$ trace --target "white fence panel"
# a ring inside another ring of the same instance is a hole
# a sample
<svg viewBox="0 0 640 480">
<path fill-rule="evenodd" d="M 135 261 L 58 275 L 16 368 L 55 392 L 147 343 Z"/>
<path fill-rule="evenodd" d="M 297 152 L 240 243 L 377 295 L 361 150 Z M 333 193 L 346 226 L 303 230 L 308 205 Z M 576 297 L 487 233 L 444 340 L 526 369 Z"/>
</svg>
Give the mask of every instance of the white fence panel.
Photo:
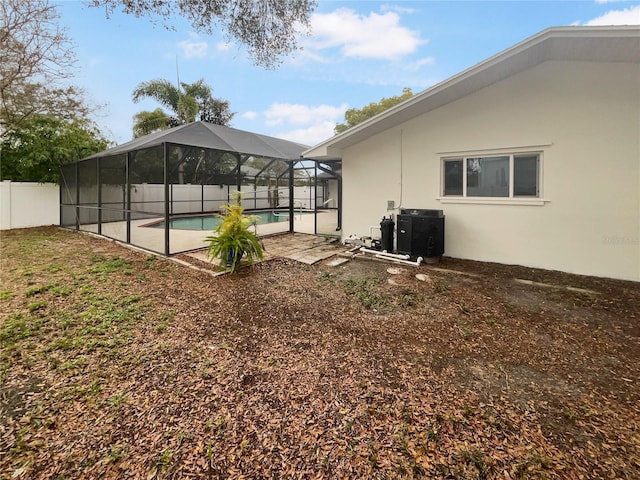
<svg viewBox="0 0 640 480">
<path fill-rule="evenodd" d="M 27 182 L 14 182 L 7 180 L 0 182 L 0 230 L 4 230 L 49 225 L 60 225 L 60 213 L 59 186 L 55 184 L 43 184 Z"/>
</svg>

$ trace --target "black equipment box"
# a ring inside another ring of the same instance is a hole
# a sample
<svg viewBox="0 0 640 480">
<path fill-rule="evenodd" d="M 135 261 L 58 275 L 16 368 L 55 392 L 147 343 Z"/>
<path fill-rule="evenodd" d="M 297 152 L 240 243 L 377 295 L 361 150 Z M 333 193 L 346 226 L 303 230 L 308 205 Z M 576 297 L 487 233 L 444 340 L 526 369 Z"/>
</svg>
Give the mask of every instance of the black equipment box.
<svg viewBox="0 0 640 480">
<path fill-rule="evenodd" d="M 438 257 L 444 255 L 444 215 L 442 210 L 414 209 L 401 209 L 400 213 L 397 217 L 397 249 L 398 253 L 411 255 L 413 257 Z"/>
</svg>

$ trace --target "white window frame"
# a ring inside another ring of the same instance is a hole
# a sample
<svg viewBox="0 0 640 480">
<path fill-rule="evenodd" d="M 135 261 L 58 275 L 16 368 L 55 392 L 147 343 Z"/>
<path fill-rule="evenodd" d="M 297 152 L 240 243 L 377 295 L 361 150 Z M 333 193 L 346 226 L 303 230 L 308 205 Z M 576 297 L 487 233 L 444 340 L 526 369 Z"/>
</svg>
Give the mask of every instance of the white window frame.
<svg viewBox="0 0 640 480">
<path fill-rule="evenodd" d="M 440 192 L 441 196 L 436 199 L 443 203 L 461 203 L 507 205 L 532 205 L 541 206 L 550 201 L 543 196 L 543 180 L 544 151 L 539 149 L 521 149 L 517 149 L 465 152 L 446 152 L 441 153 L 440 164 L 441 179 L 440 184 Z M 509 197 L 480 197 L 467 195 L 467 160 L 470 158 L 509 156 Z M 537 196 L 528 196 L 514 195 L 514 156 L 538 155 L 537 184 Z M 445 161 L 462 161 L 462 195 L 445 195 Z"/>
</svg>

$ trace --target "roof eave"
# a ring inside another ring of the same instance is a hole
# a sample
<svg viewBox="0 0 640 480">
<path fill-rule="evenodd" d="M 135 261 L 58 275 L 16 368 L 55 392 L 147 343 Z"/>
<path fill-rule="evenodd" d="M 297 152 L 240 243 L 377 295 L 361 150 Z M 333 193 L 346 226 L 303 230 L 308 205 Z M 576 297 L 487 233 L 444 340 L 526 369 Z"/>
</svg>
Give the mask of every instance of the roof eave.
<svg viewBox="0 0 640 480">
<path fill-rule="evenodd" d="M 303 152 L 304 158 L 317 159 L 342 156 L 342 150 L 367 138 L 421 115 L 547 60 L 571 59 L 586 60 L 592 59 L 601 60 L 594 55 L 604 55 L 594 49 L 584 41 L 605 38 L 622 38 L 629 42 L 638 41 L 638 49 L 618 48 L 618 55 L 613 55 L 611 61 L 638 61 L 640 56 L 640 28 L 636 26 L 618 26 L 616 27 L 553 27 L 545 30 L 431 87 L 363 122 Z M 555 40 L 580 40 L 584 45 L 569 45 L 564 49 L 553 43 Z"/>
</svg>

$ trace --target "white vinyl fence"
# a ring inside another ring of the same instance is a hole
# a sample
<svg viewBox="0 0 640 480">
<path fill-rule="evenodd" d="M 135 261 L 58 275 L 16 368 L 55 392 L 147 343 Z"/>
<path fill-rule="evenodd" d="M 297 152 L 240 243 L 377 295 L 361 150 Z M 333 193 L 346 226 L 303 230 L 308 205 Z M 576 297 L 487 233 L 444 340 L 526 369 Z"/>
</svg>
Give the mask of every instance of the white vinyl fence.
<svg viewBox="0 0 640 480">
<path fill-rule="evenodd" d="M 9 180 L 0 182 L 0 230 L 48 225 L 60 225 L 60 211 L 59 186 L 55 184 L 45 184 L 21 182 L 13 182 Z"/>
</svg>

